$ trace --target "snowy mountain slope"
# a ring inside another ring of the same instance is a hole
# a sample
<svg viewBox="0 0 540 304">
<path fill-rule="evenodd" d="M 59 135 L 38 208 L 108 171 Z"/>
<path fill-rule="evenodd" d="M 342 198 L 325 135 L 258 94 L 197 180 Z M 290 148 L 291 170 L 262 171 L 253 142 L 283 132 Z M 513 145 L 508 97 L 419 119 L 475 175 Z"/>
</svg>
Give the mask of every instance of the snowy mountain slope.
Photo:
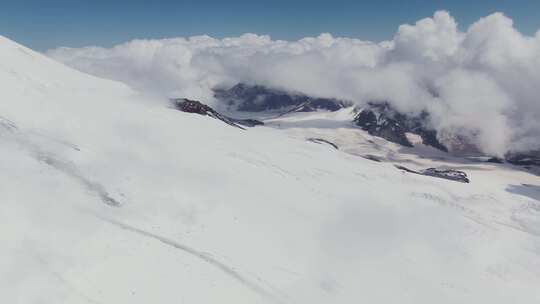
<svg viewBox="0 0 540 304">
<path fill-rule="evenodd" d="M 410 156 L 386 142 L 373 140 L 377 145 L 368 145 L 366 132 L 344 126 L 338 115 L 347 116 L 345 110 L 332 114 L 311 113 L 281 118 L 280 128 L 259 127 L 244 131 L 205 117 L 179 112 L 158 101 L 146 99 L 122 85 L 78 73 L 4 38 L 0 39 L 0 159 L 0 220 L 3 228 L 0 232 L 0 299 L 7 303 L 362 303 L 537 303 L 540 299 L 540 195 L 538 177 L 500 165 L 456 163 L 470 174 L 471 185 L 400 172 L 390 163 L 377 163 L 352 154 L 368 152 L 410 161 L 411 167 L 430 165 L 438 161 Z M 304 140 L 316 134 L 345 147 L 339 150 Z"/>
</svg>

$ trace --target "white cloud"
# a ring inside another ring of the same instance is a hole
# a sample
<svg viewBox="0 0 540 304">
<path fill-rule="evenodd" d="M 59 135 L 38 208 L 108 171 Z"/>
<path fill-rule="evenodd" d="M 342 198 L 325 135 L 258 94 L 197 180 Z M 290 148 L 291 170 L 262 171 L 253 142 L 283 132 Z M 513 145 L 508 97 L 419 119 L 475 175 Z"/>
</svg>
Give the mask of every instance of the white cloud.
<svg viewBox="0 0 540 304">
<path fill-rule="evenodd" d="M 400 26 L 393 40 L 378 43 L 348 38 L 336 38 L 328 34 L 291 42 L 274 40 L 267 36 L 248 34 L 232 38 L 216 39 L 206 36 L 157 40 L 136 40 L 110 48 L 90 47 L 76 49 L 60 48 L 48 52 L 49 56 L 90 74 L 122 81 L 139 90 L 155 94 L 190 97 L 212 102 L 211 88 L 221 85 L 233 85 L 239 82 L 256 83 L 318 96 L 345 98 L 361 104 L 371 100 L 387 100 L 403 111 L 417 112 L 426 109 L 433 114 L 435 128 L 471 138 L 485 152 L 500 155 L 510 150 L 540 149 L 540 103 L 537 92 L 540 81 L 540 32 L 533 37 L 523 35 L 514 28 L 512 20 L 499 12 L 481 19 L 462 32 L 448 12 L 439 11 L 431 18 L 422 19 L 415 24 Z"/>
</svg>

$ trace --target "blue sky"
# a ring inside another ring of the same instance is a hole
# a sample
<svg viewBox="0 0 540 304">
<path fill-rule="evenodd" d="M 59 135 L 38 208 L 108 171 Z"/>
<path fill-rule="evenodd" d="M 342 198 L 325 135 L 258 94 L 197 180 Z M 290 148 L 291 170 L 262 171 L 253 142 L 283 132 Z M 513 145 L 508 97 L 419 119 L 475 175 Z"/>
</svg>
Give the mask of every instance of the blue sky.
<svg viewBox="0 0 540 304">
<path fill-rule="evenodd" d="M 336 36 L 343 36 L 374 40 L 390 39 L 400 24 L 412 23 L 421 18 L 431 16 L 435 10 L 448 9 L 464 28 L 481 17 L 500 10 L 513 19 L 517 28 L 527 34 L 534 34 L 540 27 L 540 1 L 536 0 L 470 0 L 436 1 L 418 0 L 402 1 L 395 0 L 377 1 L 347 0 L 269 0 L 263 1 L 247 0 L 225 1 L 200 0 L 196 1 L 174 1 L 170 0 L 156 1 L 126 0 L 109 1 L 95 0 L 0 0 L 0 34 L 39 50 L 44 50 L 60 46 L 78 47 L 88 45 L 108 46 L 136 38 L 156 38 L 186 36 L 206 34 L 216 37 L 235 36 L 248 32 L 271 35 L 275 39 L 292 40 L 307 36 L 315 36 L 322 32 L 329 32 Z"/>
</svg>

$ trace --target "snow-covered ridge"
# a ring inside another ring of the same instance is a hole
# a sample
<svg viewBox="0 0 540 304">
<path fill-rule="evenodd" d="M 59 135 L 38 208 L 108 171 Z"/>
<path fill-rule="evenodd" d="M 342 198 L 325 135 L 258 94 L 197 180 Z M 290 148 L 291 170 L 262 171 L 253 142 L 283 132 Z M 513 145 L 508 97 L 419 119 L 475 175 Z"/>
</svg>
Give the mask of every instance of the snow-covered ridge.
<svg viewBox="0 0 540 304">
<path fill-rule="evenodd" d="M 40 53 L 36 52 L 5 37 L 0 35 L 0 55 L 2 59 L 0 62 L 0 66 L 2 70 L 2 76 L 10 75 L 14 78 L 21 77 L 28 82 L 32 81 L 39 85 L 46 87 L 61 86 L 64 88 L 74 88 L 81 87 L 90 88 L 93 86 L 99 86 L 102 90 L 106 87 L 126 87 L 122 83 L 106 80 L 76 71 Z"/>
<path fill-rule="evenodd" d="M 207 117 L 182 113 L 157 100 L 148 100 L 120 84 L 84 75 L 3 38 L 0 42 L 0 223 L 0 302 L 13 303 L 224 303 L 509 303 L 535 303 L 539 301 L 540 192 L 537 176 L 497 164 L 476 164 L 449 159 L 443 161 L 411 154 L 390 143 L 372 137 L 350 125 L 350 113 L 302 113 L 268 120 L 269 127 L 258 127 L 244 131 Z M 407 167 L 443 165 L 466 170 L 472 181 L 468 184 L 400 172 L 391 162 L 406 163 Z M 306 137 L 334 141 L 341 149 L 306 141 Z M 391 161 L 378 163 L 358 156 L 370 153 Z"/>
</svg>

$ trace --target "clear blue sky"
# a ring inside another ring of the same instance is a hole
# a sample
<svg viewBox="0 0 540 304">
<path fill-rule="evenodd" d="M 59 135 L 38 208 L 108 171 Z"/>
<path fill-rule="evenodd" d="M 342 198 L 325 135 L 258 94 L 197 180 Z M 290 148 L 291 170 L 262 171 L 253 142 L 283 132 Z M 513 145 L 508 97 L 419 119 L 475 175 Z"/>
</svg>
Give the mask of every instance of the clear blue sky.
<svg viewBox="0 0 540 304">
<path fill-rule="evenodd" d="M 59 46 L 72 46 L 99 45 L 108 46 L 136 38 L 156 38 L 186 36 L 206 34 L 216 37 L 233 36 L 248 32 L 271 35 L 275 39 L 292 40 L 307 36 L 315 36 L 322 32 L 329 32 L 336 36 L 345 36 L 373 40 L 391 39 L 399 24 L 412 23 L 421 18 L 431 16 L 435 10 L 448 9 L 464 28 L 481 17 L 499 10 L 514 19 L 515 25 L 523 33 L 534 34 L 540 27 L 540 0 L 455 0 L 451 1 L 437 0 L 383 0 L 379 1 L 345 0 L 224 0 L 220 1 L 206 0 L 191 1 L 93 0 L 0 0 L 0 33 L 35 49 L 44 50 Z"/>
</svg>

